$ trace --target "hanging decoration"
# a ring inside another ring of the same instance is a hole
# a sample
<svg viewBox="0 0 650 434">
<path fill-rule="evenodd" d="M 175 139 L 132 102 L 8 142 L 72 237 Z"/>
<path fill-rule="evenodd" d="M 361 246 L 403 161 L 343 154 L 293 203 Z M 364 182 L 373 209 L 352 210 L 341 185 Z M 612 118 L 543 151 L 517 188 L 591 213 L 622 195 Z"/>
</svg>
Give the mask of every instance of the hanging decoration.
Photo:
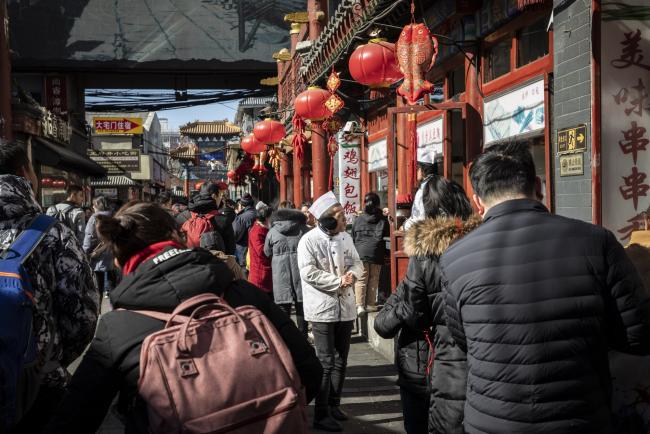
<svg viewBox="0 0 650 434">
<path fill-rule="evenodd" d="M 307 140 L 304 134 L 305 122 L 301 117 L 296 114 L 295 113 L 292 122 L 294 135 L 292 141 L 293 152 L 295 153 L 298 160 L 302 162 L 304 155 L 304 147 L 307 141 Z"/>
<path fill-rule="evenodd" d="M 286 131 L 283 124 L 275 119 L 268 118 L 263 121 L 258 123 L 254 126 L 253 135 L 258 141 L 268 145 L 279 143 L 286 135 Z"/>
<path fill-rule="evenodd" d="M 236 184 L 239 182 L 239 178 L 236 171 L 235 170 L 231 170 L 227 172 L 227 177 L 230 183 L 232 184 Z"/>
<path fill-rule="evenodd" d="M 281 161 L 284 156 L 284 154 L 281 149 L 277 147 L 272 147 L 268 152 L 269 163 L 274 170 L 276 178 L 279 182 L 280 173 L 280 169 Z"/>
<path fill-rule="evenodd" d="M 327 83 L 327 87 L 329 91 L 329 95 L 324 104 L 329 113 L 329 117 L 336 115 L 345 105 L 343 100 L 336 93 L 339 88 L 341 84 L 339 73 L 335 71 L 334 67 L 332 67 L 332 70 L 328 78 Z"/>
<path fill-rule="evenodd" d="M 408 105 L 416 105 L 423 93 L 427 93 L 433 90 L 434 85 L 426 80 L 426 74 L 434 65 L 438 51 L 438 43 L 436 38 L 432 36 L 426 25 L 415 23 L 415 2 L 411 0 L 411 24 L 404 27 L 396 45 L 398 62 L 401 70 L 404 75 L 404 80 L 396 92 L 406 98 Z M 407 133 L 409 145 L 413 156 L 412 168 L 413 178 L 415 180 L 417 163 L 417 113 L 409 113 L 407 117 Z"/>
<path fill-rule="evenodd" d="M 342 124 L 340 120 L 336 115 L 344 106 L 344 102 L 336 93 L 341 84 L 339 74 L 333 67 L 327 81 L 327 87 L 330 94 L 325 105 L 330 114 L 327 120 L 324 121 L 321 126 L 323 130 L 327 132 L 329 136 L 327 150 L 330 158 L 329 183 L 329 190 L 331 191 L 333 187 L 333 169 L 334 157 L 338 151 L 338 144 L 336 138 L 336 134 L 341 128 Z"/>
<path fill-rule="evenodd" d="M 350 57 L 348 63 L 350 73 L 353 79 L 359 83 L 370 87 L 374 89 L 389 87 L 404 77 L 397 62 L 395 51 L 395 45 L 382 38 L 376 38 L 371 40 L 366 44 L 358 46 Z"/>
<path fill-rule="evenodd" d="M 241 141 L 240 145 L 242 149 L 249 154 L 253 155 L 257 155 L 266 150 L 266 144 L 256 139 L 256 137 L 252 134 L 244 137 Z"/>
<path fill-rule="evenodd" d="M 333 184 L 333 167 L 334 157 L 338 151 L 338 144 L 336 138 L 336 133 L 341 129 L 342 125 L 340 120 L 336 117 L 332 117 L 322 123 L 322 129 L 328 133 L 329 137 L 327 147 L 328 153 L 330 158 L 329 177 L 329 190 L 332 190 Z"/>
<path fill-rule="evenodd" d="M 263 152 L 258 155 L 254 155 L 255 161 L 255 165 L 253 166 L 252 171 L 260 177 L 261 177 L 265 174 L 267 170 L 265 166 L 266 152 Z"/>
<path fill-rule="evenodd" d="M 294 104 L 295 114 L 304 119 L 316 122 L 321 121 L 328 117 L 330 113 L 326 107 L 325 104 L 330 95 L 328 91 L 315 86 L 310 86 L 308 89 L 300 93 L 296 98 Z"/>
</svg>

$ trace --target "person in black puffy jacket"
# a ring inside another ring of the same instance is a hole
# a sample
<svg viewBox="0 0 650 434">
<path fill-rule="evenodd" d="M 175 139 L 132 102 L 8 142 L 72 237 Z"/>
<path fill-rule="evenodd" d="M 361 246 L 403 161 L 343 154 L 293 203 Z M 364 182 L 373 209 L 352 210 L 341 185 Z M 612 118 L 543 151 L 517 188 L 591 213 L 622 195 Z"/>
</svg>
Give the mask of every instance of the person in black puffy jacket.
<svg viewBox="0 0 650 434">
<path fill-rule="evenodd" d="M 388 237 L 390 233 L 389 223 L 380 206 L 379 196 L 375 192 L 370 192 L 365 195 L 364 201 L 365 205 L 364 212 L 355 219 L 352 229 L 352 237 L 357 251 L 364 266 L 364 275 L 355 284 L 355 293 L 358 314 L 362 314 L 367 310 L 374 311 L 376 307 L 381 268 L 385 261 L 386 251 L 386 242 L 384 238 Z"/>
<path fill-rule="evenodd" d="M 428 411 L 428 433 L 433 434 L 463 434 L 463 408 L 466 385 L 466 355 L 453 341 L 446 326 L 444 312 L 444 301 L 441 291 L 441 276 L 438 262 L 441 255 L 451 244 L 476 228 L 480 223 L 480 217 L 473 215 L 469 201 L 462 187 L 457 183 L 434 175 L 423 187 L 422 192 L 424 219 L 413 223 L 405 234 L 404 249 L 410 259 L 407 273 L 403 281 L 404 289 L 404 301 L 401 313 L 402 320 L 412 329 L 428 331 L 433 346 L 434 360 L 429 372 L 430 405 Z M 423 296 L 423 305 L 415 309 L 409 304 L 413 297 Z"/>
<path fill-rule="evenodd" d="M 429 395 L 426 376 L 429 358 L 432 356 L 423 331 L 411 329 L 402 320 L 405 308 L 403 302 L 404 294 L 403 285 L 399 284 L 395 293 L 390 296 L 376 318 L 374 324 L 375 331 L 384 339 L 390 339 L 395 338 L 395 363 L 398 370 L 398 383 L 403 410 L 404 427 L 407 434 L 426 434 L 429 408 Z"/>
<path fill-rule="evenodd" d="M 457 345 L 467 352 L 468 378 L 464 425 L 466 433 L 587 434 L 614 434 L 611 419 L 611 382 L 607 351 L 612 348 L 626 353 L 647 354 L 650 349 L 649 300 L 637 272 L 614 235 L 602 227 L 552 214 L 537 199 L 541 186 L 530 151 L 519 144 L 493 145 L 476 158 L 470 170 L 475 202 L 484 221 L 481 226 L 451 246 L 440 259 L 448 326 Z M 426 297 L 422 294 L 413 303 L 426 305 Z"/>
<path fill-rule="evenodd" d="M 97 432 L 116 395 L 120 395 L 118 409 L 125 419 L 125 433 L 149 433 L 146 405 L 137 392 L 141 346 L 146 337 L 164 327 L 164 322 L 130 311 L 135 310 L 150 310 L 169 314 L 183 301 L 202 293 L 211 292 L 221 296 L 232 307 L 252 305 L 261 311 L 275 327 L 289 349 L 309 400 L 313 399 L 320 386 L 322 368 L 315 352 L 288 316 L 257 288 L 246 281 L 234 279 L 226 264 L 204 249 L 186 249 L 181 243 L 173 218 L 157 205 L 150 203 L 131 203 L 124 206 L 114 217 L 98 216 L 97 232 L 102 240 L 109 244 L 123 274 L 122 282 L 110 293 L 111 302 L 115 309 L 101 317 L 95 337 L 73 377 L 61 404 L 44 433 L 84 434 Z M 241 387 L 253 387 L 242 379 Z"/>
</svg>

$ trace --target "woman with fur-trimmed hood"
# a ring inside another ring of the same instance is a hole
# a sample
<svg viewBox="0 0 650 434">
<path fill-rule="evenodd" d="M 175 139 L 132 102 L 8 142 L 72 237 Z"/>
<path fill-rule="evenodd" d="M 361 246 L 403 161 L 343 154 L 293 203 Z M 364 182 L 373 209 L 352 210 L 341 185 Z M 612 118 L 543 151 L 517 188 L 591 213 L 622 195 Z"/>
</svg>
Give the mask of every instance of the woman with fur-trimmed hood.
<svg viewBox="0 0 650 434">
<path fill-rule="evenodd" d="M 404 300 L 401 307 L 403 323 L 414 330 L 424 330 L 428 332 L 433 348 L 434 359 L 428 369 L 429 393 L 428 430 L 429 434 L 463 434 L 463 411 L 466 389 L 466 354 L 456 346 L 446 325 L 441 290 L 441 276 L 438 259 L 451 244 L 477 227 L 482 219 L 473 213 L 470 203 L 462 187 L 455 182 L 437 176 L 430 179 L 424 188 L 423 202 L 427 218 L 411 226 L 405 236 L 405 250 L 410 258 L 407 274 L 403 282 L 404 290 Z"/>
</svg>

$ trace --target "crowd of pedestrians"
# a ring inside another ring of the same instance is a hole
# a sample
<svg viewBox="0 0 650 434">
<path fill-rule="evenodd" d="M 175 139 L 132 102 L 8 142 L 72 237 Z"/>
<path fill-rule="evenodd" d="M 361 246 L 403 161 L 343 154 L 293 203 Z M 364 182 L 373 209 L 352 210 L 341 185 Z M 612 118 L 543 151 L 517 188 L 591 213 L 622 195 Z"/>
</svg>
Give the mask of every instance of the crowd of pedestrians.
<svg viewBox="0 0 650 434">
<path fill-rule="evenodd" d="M 391 225 L 376 193 L 365 194 L 363 211 L 350 223 L 335 195 L 330 192 L 298 208 L 284 201 L 275 209 L 247 194 L 234 202 L 225 183 L 207 182 L 183 207 L 164 192 L 152 202 L 131 202 L 119 206 L 102 196 L 94 197 L 90 214 L 83 212 L 84 189 L 70 185 L 65 201 L 43 212 L 35 200 L 38 183 L 25 149 L 11 142 L 0 145 L 0 304 L 0 433 L 90 433 L 98 430 L 111 406 L 121 415 L 127 433 L 170 432 L 214 432 L 228 427 L 239 432 L 307 432 L 306 405 L 314 399 L 314 429 L 342 432 L 348 417 L 341 403 L 354 322 L 358 317 L 378 310 L 373 327 L 382 338 L 395 340 L 395 359 L 407 434 L 517 433 L 619 433 L 611 413 L 610 349 L 638 356 L 650 353 L 650 303 L 645 285 L 650 279 L 650 217 L 626 249 L 604 228 L 551 214 L 539 200 L 541 186 L 528 148 L 513 144 L 492 146 L 476 158 L 469 172 L 473 193 L 470 199 L 460 185 L 437 175 L 434 164 L 420 163 L 413 213 L 404 226 L 404 251 L 410 259 L 406 276 L 383 304 L 378 291 L 381 272 L 390 251 L 386 244 Z M 101 295 L 109 298 L 111 310 L 100 315 Z M 73 376 L 67 368 L 81 357 Z"/>
</svg>

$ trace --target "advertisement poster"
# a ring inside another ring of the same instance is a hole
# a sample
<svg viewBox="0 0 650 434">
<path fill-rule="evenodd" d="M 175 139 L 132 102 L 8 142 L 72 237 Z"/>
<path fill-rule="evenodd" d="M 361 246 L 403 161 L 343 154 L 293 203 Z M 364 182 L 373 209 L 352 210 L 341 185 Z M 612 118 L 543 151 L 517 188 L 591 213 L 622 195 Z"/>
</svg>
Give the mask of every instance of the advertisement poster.
<svg viewBox="0 0 650 434">
<path fill-rule="evenodd" d="M 647 175 L 650 165 L 650 153 L 647 148 L 650 140 L 650 90 L 650 8 L 647 0 L 628 0 L 624 2 L 606 2 L 602 4 L 601 43 L 601 68 L 602 200 L 603 225 L 613 232 L 621 243 L 627 244 L 632 231 L 643 229 L 643 214 L 650 204 L 650 180 Z M 610 356 L 610 366 L 613 382 L 613 409 L 616 424 L 615 432 L 622 434 L 640 434 L 650 432 L 650 357 L 641 357 L 612 352 Z"/>
<path fill-rule="evenodd" d="M 443 117 L 439 117 L 422 124 L 417 127 L 418 143 L 418 161 L 428 163 L 434 163 L 437 157 L 441 158 L 443 154 L 443 145 L 444 131 L 443 126 L 444 124 Z"/>
<path fill-rule="evenodd" d="M 486 99 L 484 106 L 484 132 L 485 144 L 541 130 L 545 128 L 544 97 L 544 80 L 540 79 L 534 82 L 499 96 Z"/>
</svg>

